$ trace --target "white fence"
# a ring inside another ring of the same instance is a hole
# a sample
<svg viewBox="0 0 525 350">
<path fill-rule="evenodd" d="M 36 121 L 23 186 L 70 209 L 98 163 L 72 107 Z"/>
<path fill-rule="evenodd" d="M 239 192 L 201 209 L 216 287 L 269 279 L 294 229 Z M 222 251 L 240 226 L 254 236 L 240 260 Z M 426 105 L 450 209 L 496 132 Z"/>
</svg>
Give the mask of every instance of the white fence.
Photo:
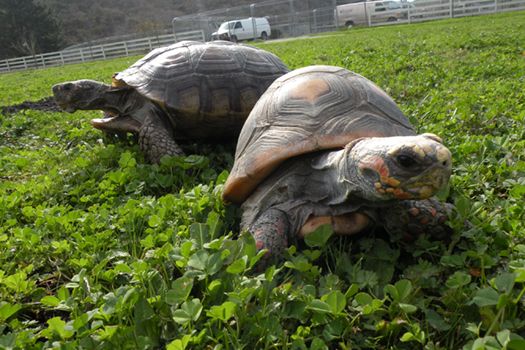
<svg viewBox="0 0 525 350">
<path fill-rule="evenodd" d="M 511 11 L 525 10 L 525 0 L 415 0 L 410 2 L 384 1 L 378 1 L 355 3 L 337 6 L 336 19 L 338 26 L 346 26 L 356 24 L 362 24 L 371 26 L 397 24 L 440 19 L 479 15 Z"/>
<path fill-rule="evenodd" d="M 154 48 L 169 45 L 182 40 L 192 40 L 203 41 L 205 40 L 203 31 L 198 30 L 183 33 L 171 34 L 113 43 L 93 46 L 35 55 L 3 60 L 0 61 L 0 73 L 5 72 L 35 68 L 43 68 L 83 62 L 135 55 L 147 53 Z"/>
</svg>

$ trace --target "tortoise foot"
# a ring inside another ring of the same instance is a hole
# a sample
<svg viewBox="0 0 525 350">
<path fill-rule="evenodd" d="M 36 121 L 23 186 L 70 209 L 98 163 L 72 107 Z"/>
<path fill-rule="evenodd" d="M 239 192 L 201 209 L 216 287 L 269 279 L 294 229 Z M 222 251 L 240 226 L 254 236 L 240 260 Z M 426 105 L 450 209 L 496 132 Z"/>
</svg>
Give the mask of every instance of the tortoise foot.
<svg viewBox="0 0 525 350">
<path fill-rule="evenodd" d="M 411 200 L 398 202 L 387 209 L 380 212 L 380 220 L 382 224 L 388 232 L 393 233 L 401 234 L 405 240 L 413 240 L 423 233 L 427 233 L 431 236 L 437 239 L 442 239 L 448 237 L 452 233 L 452 229 L 446 224 L 452 208 L 451 204 L 440 202 L 434 198 L 423 200 Z"/>
</svg>

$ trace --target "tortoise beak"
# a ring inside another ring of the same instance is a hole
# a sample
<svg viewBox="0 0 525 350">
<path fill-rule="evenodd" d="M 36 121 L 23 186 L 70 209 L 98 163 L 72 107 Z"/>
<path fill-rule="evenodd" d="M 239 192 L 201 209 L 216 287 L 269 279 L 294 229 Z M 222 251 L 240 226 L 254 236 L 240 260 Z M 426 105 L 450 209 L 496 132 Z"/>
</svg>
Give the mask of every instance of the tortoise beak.
<svg viewBox="0 0 525 350">
<path fill-rule="evenodd" d="M 448 184 L 452 171 L 452 166 L 451 153 L 446 147 L 439 144 L 435 149 L 432 156 L 435 160 L 433 166 L 428 169 L 422 174 L 409 181 L 408 187 L 408 191 L 414 194 L 416 198 L 421 198 L 421 199 L 430 197 L 443 188 Z"/>
<path fill-rule="evenodd" d="M 106 114 L 104 118 L 97 118 L 91 120 L 91 125 L 97 129 L 107 132 L 124 132 L 139 133 L 142 125 L 139 121 L 129 116 L 121 116 L 119 115 L 115 116 L 111 116 Z"/>
</svg>

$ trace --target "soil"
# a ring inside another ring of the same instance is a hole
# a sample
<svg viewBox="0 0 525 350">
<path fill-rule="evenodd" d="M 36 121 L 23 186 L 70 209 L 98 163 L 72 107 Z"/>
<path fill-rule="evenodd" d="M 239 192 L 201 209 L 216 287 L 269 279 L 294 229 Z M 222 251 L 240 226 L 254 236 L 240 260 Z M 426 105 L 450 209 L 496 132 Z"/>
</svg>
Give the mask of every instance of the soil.
<svg viewBox="0 0 525 350">
<path fill-rule="evenodd" d="M 57 112 L 61 111 L 60 107 L 56 103 L 53 96 L 49 96 L 37 101 L 25 101 L 19 104 L 7 106 L 0 106 L 0 113 L 4 114 L 4 115 L 17 113 L 18 111 L 30 109 L 48 112 Z"/>
</svg>

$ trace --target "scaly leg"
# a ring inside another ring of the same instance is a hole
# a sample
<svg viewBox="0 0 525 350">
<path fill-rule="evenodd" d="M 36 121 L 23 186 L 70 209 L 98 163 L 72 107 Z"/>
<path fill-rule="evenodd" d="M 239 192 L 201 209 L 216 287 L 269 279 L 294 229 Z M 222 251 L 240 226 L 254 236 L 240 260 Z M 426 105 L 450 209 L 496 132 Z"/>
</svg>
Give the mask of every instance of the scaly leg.
<svg viewBox="0 0 525 350">
<path fill-rule="evenodd" d="M 159 163 L 162 157 L 166 155 L 171 156 L 176 156 L 185 154 L 173 138 L 169 130 L 165 124 L 156 113 L 152 111 L 150 115 L 145 119 L 144 123 L 139 132 L 139 144 L 141 149 L 144 153 L 146 159 L 152 163 Z"/>
<path fill-rule="evenodd" d="M 271 208 L 263 213 L 250 227 L 249 231 L 255 239 L 257 250 L 267 249 L 268 250 L 264 257 L 257 263 L 257 271 L 263 271 L 269 265 L 282 259 L 285 250 L 288 246 L 288 237 L 290 224 L 285 213 L 279 210 Z"/>
</svg>

